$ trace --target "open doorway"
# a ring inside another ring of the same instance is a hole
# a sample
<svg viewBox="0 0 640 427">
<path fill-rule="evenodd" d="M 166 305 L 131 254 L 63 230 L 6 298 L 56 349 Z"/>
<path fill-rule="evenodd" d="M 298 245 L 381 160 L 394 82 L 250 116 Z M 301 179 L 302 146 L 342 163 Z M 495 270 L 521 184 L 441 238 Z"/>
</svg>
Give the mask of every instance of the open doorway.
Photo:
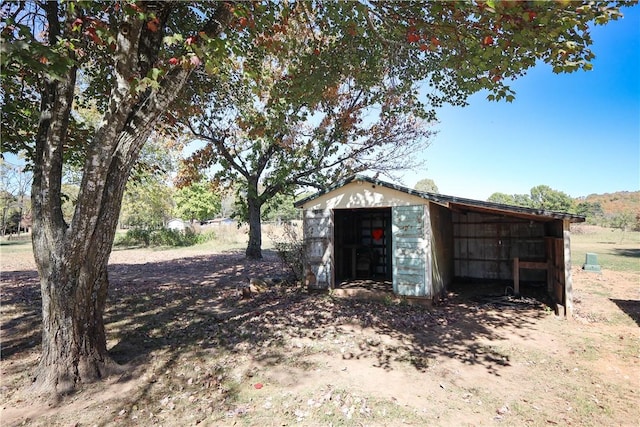
<svg viewBox="0 0 640 427">
<path fill-rule="evenodd" d="M 391 251 L 392 247 L 391 208 L 363 208 L 359 209 L 334 209 L 335 234 L 334 239 L 336 283 L 358 280 L 379 281 L 390 281 L 392 277 Z"/>
</svg>

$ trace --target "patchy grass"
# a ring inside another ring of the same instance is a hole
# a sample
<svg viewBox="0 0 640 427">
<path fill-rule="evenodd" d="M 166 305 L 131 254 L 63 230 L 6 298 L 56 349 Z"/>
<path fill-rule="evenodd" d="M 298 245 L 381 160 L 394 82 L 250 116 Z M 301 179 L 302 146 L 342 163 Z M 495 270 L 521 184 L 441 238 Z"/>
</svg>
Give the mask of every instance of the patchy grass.
<svg viewBox="0 0 640 427">
<path fill-rule="evenodd" d="M 598 261 L 602 268 L 618 271 L 640 272 L 640 232 L 627 231 L 623 233 L 621 230 L 592 226 L 575 226 L 572 228 L 571 243 L 571 250 L 572 262 L 574 266 L 580 266 L 584 265 L 586 253 L 596 253 L 598 257 Z"/>
<path fill-rule="evenodd" d="M 0 238 L 0 256 L 9 256 L 12 254 L 17 254 L 27 252 L 32 252 L 32 244 L 30 239 L 23 238 L 19 240 L 9 240 L 6 238 Z"/>
</svg>

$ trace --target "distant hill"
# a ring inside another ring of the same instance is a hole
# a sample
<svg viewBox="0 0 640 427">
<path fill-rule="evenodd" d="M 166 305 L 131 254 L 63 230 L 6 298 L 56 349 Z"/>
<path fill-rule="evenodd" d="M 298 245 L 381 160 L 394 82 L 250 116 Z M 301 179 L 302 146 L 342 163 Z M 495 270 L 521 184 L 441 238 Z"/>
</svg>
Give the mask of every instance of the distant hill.
<svg viewBox="0 0 640 427">
<path fill-rule="evenodd" d="M 640 191 L 636 191 L 632 192 L 628 191 L 620 191 L 615 193 L 593 194 L 575 200 L 576 204 L 581 202 L 600 203 L 606 217 L 609 216 L 626 212 L 630 212 L 634 214 L 640 213 Z"/>
</svg>

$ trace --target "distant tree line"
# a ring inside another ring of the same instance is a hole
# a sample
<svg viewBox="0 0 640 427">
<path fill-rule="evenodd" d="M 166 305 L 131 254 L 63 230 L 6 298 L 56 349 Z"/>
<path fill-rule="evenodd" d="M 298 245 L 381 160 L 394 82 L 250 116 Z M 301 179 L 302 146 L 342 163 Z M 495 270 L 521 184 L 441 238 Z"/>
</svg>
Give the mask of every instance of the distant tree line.
<svg viewBox="0 0 640 427">
<path fill-rule="evenodd" d="M 166 183 L 153 182 L 129 184 L 124 197 L 121 211 L 120 224 L 125 228 L 131 228 L 154 229 L 163 227 L 170 219 L 176 217 L 189 222 L 200 223 L 217 218 L 232 218 L 241 223 L 246 223 L 247 217 L 244 199 L 241 194 L 218 187 L 207 179 L 204 179 L 181 188 L 176 188 Z M 281 221 L 285 222 L 301 218 L 301 211 L 293 206 L 297 198 L 293 195 L 279 195 L 265 203 L 261 213 L 261 221 Z"/>
<path fill-rule="evenodd" d="M 492 194 L 486 201 L 500 204 L 576 214 L 586 217 L 587 224 L 626 230 L 640 231 L 640 211 L 637 207 L 637 200 L 632 198 L 635 193 L 628 194 L 624 191 L 621 196 L 617 193 L 613 195 L 606 194 L 602 196 L 592 195 L 587 198 L 573 198 L 561 191 L 552 188 L 546 185 L 539 185 L 532 188 L 528 194 L 509 194 L 498 192 Z M 414 189 L 422 192 L 439 193 L 438 187 L 433 179 L 422 179 L 415 184 Z M 589 199 L 606 197 L 617 202 L 616 210 L 607 211 L 600 201 Z M 619 202 L 621 198 L 627 203 L 621 206 Z"/>
<path fill-rule="evenodd" d="M 594 202 L 583 199 L 574 199 L 565 193 L 544 185 L 532 187 L 529 194 L 515 194 L 511 195 L 498 192 L 492 194 L 487 201 L 496 203 L 561 212 L 565 212 L 585 216 L 587 224 L 629 230 L 640 231 L 640 212 L 633 213 L 631 209 L 620 212 L 606 212 L 600 202 Z"/>
<path fill-rule="evenodd" d="M 545 185 L 534 186 L 530 191 L 530 194 L 517 194 L 511 195 L 497 192 L 492 194 L 487 201 L 496 203 L 548 210 L 552 211 L 577 213 L 575 208 L 573 199 L 565 193 L 551 188 Z"/>
</svg>

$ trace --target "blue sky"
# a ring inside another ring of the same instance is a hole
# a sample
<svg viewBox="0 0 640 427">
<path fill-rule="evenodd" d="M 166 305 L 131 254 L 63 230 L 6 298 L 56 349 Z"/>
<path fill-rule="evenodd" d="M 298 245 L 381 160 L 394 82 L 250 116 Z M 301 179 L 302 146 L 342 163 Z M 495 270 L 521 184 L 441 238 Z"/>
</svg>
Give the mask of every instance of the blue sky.
<svg viewBox="0 0 640 427">
<path fill-rule="evenodd" d="M 619 191 L 636 191 L 640 189 L 640 6 L 623 9 L 624 18 L 604 26 L 597 26 L 592 31 L 594 59 L 592 71 L 558 75 L 553 73 L 548 65 L 540 64 L 510 86 L 516 91 L 516 100 L 511 103 L 486 101 L 486 92 L 472 96 L 467 107 L 445 107 L 438 112 L 439 123 L 435 127 L 438 133 L 423 154 L 427 164 L 422 170 L 405 174 L 404 184 L 412 188 L 419 179 L 432 178 L 442 194 L 485 200 L 493 193 L 526 194 L 536 185 L 546 185 L 575 197 Z"/>
</svg>

